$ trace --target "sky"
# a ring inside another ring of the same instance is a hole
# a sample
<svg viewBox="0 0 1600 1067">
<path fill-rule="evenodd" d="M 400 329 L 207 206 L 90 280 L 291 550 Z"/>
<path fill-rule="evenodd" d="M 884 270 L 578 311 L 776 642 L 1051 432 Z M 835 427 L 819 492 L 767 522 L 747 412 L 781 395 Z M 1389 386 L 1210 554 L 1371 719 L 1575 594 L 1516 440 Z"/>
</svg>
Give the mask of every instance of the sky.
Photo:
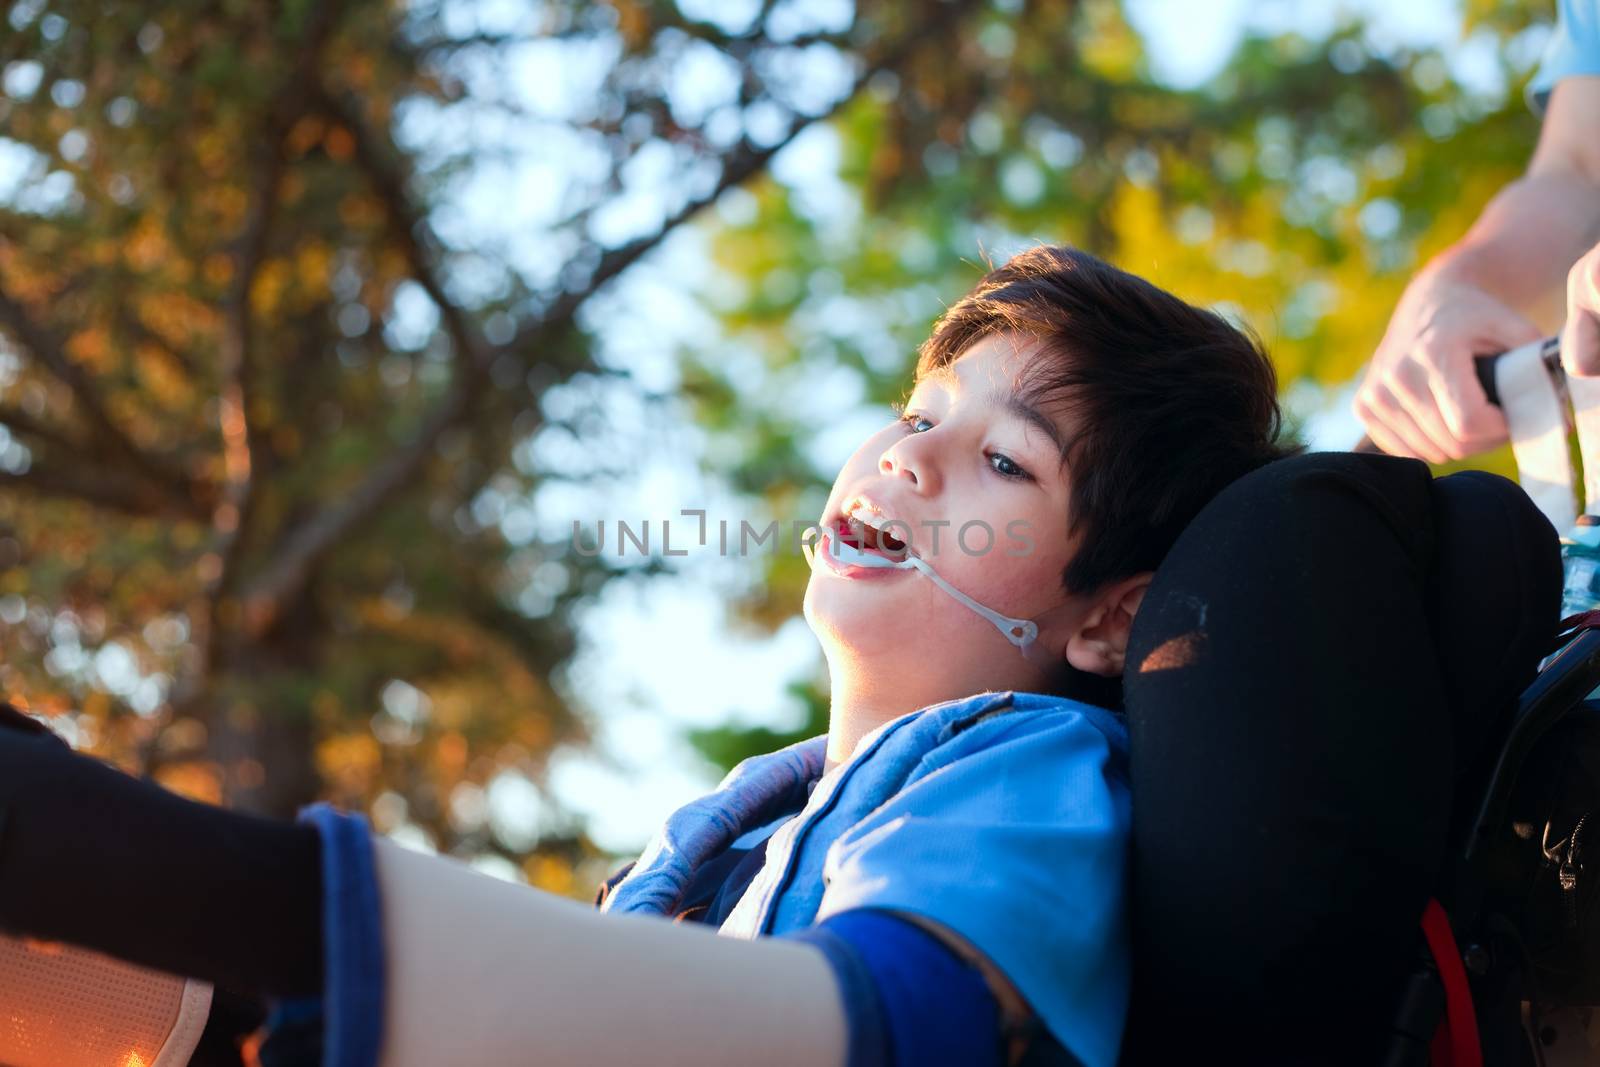
<svg viewBox="0 0 1600 1067">
<path fill-rule="evenodd" d="M 1244 31 L 1254 28 L 1269 32 L 1296 31 L 1308 37 L 1323 36 L 1336 26 L 1347 12 L 1367 17 L 1374 42 L 1384 45 L 1453 45 L 1460 36 L 1460 5 L 1450 0 L 1407 0 L 1403 3 L 1379 0 L 1166 0 L 1127 0 L 1125 7 L 1130 21 L 1143 37 L 1157 75 L 1175 86 L 1198 86 L 1221 67 Z"/>
</svg>

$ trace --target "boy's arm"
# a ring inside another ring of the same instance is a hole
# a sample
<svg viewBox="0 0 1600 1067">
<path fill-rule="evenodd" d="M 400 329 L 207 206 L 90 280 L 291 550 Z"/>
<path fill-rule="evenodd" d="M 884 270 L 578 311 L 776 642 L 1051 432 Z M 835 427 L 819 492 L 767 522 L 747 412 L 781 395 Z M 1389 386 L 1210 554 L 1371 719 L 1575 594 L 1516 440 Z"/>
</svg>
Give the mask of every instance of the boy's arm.
<svg viewBox="0 0 1600 1067">
<path fill-rule="evenodd" d="M 625 1063 L 646 1056 L 715 1064 L 828 1067 L 844 1063 L 844 1014 L 828 963 L 818 949 L 777 939 L 743 944 L 704 928 L 638 917 L 601 915 L 575 902 L 489 878 L 454 861 L 412 853 L 367 833 L 363 821 L 324 809 L 315 827 L 254 818 L 192 802 L 72 751 L 24 715 L 0 715 L 0 929 L 80 944 L 164 971 L 197 976 L 323 1008 L 315 1033 L 328 1035 L 322 1063 L 344 1067 L 537 1063 Z"/>
<path fill-rule="evenodd" d="M 1020 992 L 1005 974 L 989 958 L 962 936 L 936 920 L 905 910 L 893 910 L 892 914 L 917 926 L 932 935 L 963 960 L 977 968 L 995 999 L 1000 1013 L 1001 1030 L 1006 1040 L 1006 1064 L 1013 1065 L 1019 1063 L 1028 1050 L 1030 1032 L 1038 1025 L 1037 1017 Z"/>
<path fill-rule="evenodd" d="M 382 909 L 386 968 L 382 1067 L 451 1063 L 460 1067 L 534 1061 L 543 1065 L 653 1062 L 657 1061 L 809 1067 L 845 1063 L 845 1017 L 830 966 L 816 948 L 771 937 L 745 942 L 719 936 L 709 928 L 629 915 L 602 915 L 576 902 L 490 878 L 454 861 L 411 852 L 382 838 L 373 842 Z"/>
<path fill-rule="evenodd" d="M 880 911 L 914 923 L 974 967 L 994 997 L 1001 1029 L 1010 1037 L 1057 1045 L 1071 1062 L 1108 1066 L 1117 1062 L 1130 981 L 1125 891 L 1130 813 L 1120 724 L 1108 713 L 1027 694 L 1018 696 L 1017 714 L 998 714 L 972 723 L 923 758 L 916 778 L 830 844 L 816 922 L 820 927 L 862 912 Z"/>
</svg>

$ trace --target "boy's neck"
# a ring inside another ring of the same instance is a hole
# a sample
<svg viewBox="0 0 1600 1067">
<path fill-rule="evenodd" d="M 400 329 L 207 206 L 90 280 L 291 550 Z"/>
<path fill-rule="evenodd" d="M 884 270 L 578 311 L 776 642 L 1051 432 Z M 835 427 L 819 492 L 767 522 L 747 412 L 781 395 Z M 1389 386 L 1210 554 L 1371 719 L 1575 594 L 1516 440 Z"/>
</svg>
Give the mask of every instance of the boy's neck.
<svg viewBox="0 0 1600 1067">
<path fill-rule="evenodd" d="M 945 695 L 922 692 L 907 684 L 881 685 L 842 683 L 834 672 L 830 707 L 828 741 L 824 773 L 851 758 L 862 739 L 889 721 L 949 698 Z"/>
</svg>

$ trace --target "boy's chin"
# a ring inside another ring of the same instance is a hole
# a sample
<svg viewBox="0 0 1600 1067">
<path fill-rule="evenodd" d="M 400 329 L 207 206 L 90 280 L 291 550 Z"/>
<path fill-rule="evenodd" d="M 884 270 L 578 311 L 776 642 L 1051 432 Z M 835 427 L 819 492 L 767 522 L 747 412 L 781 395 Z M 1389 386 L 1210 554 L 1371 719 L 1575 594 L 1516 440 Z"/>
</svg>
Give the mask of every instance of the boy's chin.
<svg viewBox="0 0 1600 1067">
<path fill-rule="evenodd" d="M 897 674 L 907 671 L 924 672 L 943 666 L 950 667 L 964 661 L 995 632 L 969 627 L 963 619 L 922 605 L 887 611 L 880 605 L 859 603 L 865 597 L 807 597 L 804 615 L 810 628 L 825 648 L 840 652 L 855 660 L 881 665 L 882 669 Z M 1000 642 L 1003 651 L 1015 651 Z"/>
<path fill-rule="evenodd" d="M 803 598 L 803 611 L 809 621 L 813 618 L 838 625 L 872 625 L 878 628 L 892 628 L 920 618 L 927 610 L 928 600 L 913 583 L 922 580 L 915 574 L 888 575 L 882 578 L 851 579 L 814 573 L 810 576 Z"/>
<path fill-rule="evenodd" d="M 880 663 L 884 666 L 927 662 L 927 644 L 914 633 L 904 632 L 867 618 L 840 617 L 834 613 L 817 618 L 808 618 L 813 632 L 823 644 L 846 654 L 852 659 Z"/>
</svg>

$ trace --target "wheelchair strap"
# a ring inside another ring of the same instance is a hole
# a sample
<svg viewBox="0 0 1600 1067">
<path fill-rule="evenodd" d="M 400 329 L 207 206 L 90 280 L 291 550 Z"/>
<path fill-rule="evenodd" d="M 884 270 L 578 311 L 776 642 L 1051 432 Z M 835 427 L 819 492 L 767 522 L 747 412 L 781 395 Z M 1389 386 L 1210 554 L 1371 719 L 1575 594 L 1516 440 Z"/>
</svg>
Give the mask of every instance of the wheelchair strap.
<svg viewBox="0 0 1600 1067">
<path fill-rule="evenodd" d="M 1439 974 L 1445 992 L 1445 1018 L 1441 1020 L 1430 1047 L 1430 1067 L 1483 1067 L 1482 1053 L 1472 996 L 1465 968 L 1453 934 L 1448 916 L 1437 900 L 1429 898 L 1421 922 L 1422 932 Z"/>
<path fill-rule="evenodd" d="M 1552 368 L 1552 357 L 1559 358 L 1554 338 L 1513 348 L 1494 361 L 1495 392 L 1507 422 L 1521 486 L 1559 532 L 1569 529 L 1575 521 L 1574 474 L 1567 443 L 1568 422 L 1566 402 L 1558 383 L 1562 381 L 1558 362 Z M 1600 493 L 1600 454 L 1592 462 L 1587 433 L 1583 437 L 1586 488 L 1592 503 Z M 1600 423 L 1600 388 L 1584 393 L 1590 423 Z M 1596 437 L 1595 450 L 1600 453 L 1600 438 Z"/>
</svg>

